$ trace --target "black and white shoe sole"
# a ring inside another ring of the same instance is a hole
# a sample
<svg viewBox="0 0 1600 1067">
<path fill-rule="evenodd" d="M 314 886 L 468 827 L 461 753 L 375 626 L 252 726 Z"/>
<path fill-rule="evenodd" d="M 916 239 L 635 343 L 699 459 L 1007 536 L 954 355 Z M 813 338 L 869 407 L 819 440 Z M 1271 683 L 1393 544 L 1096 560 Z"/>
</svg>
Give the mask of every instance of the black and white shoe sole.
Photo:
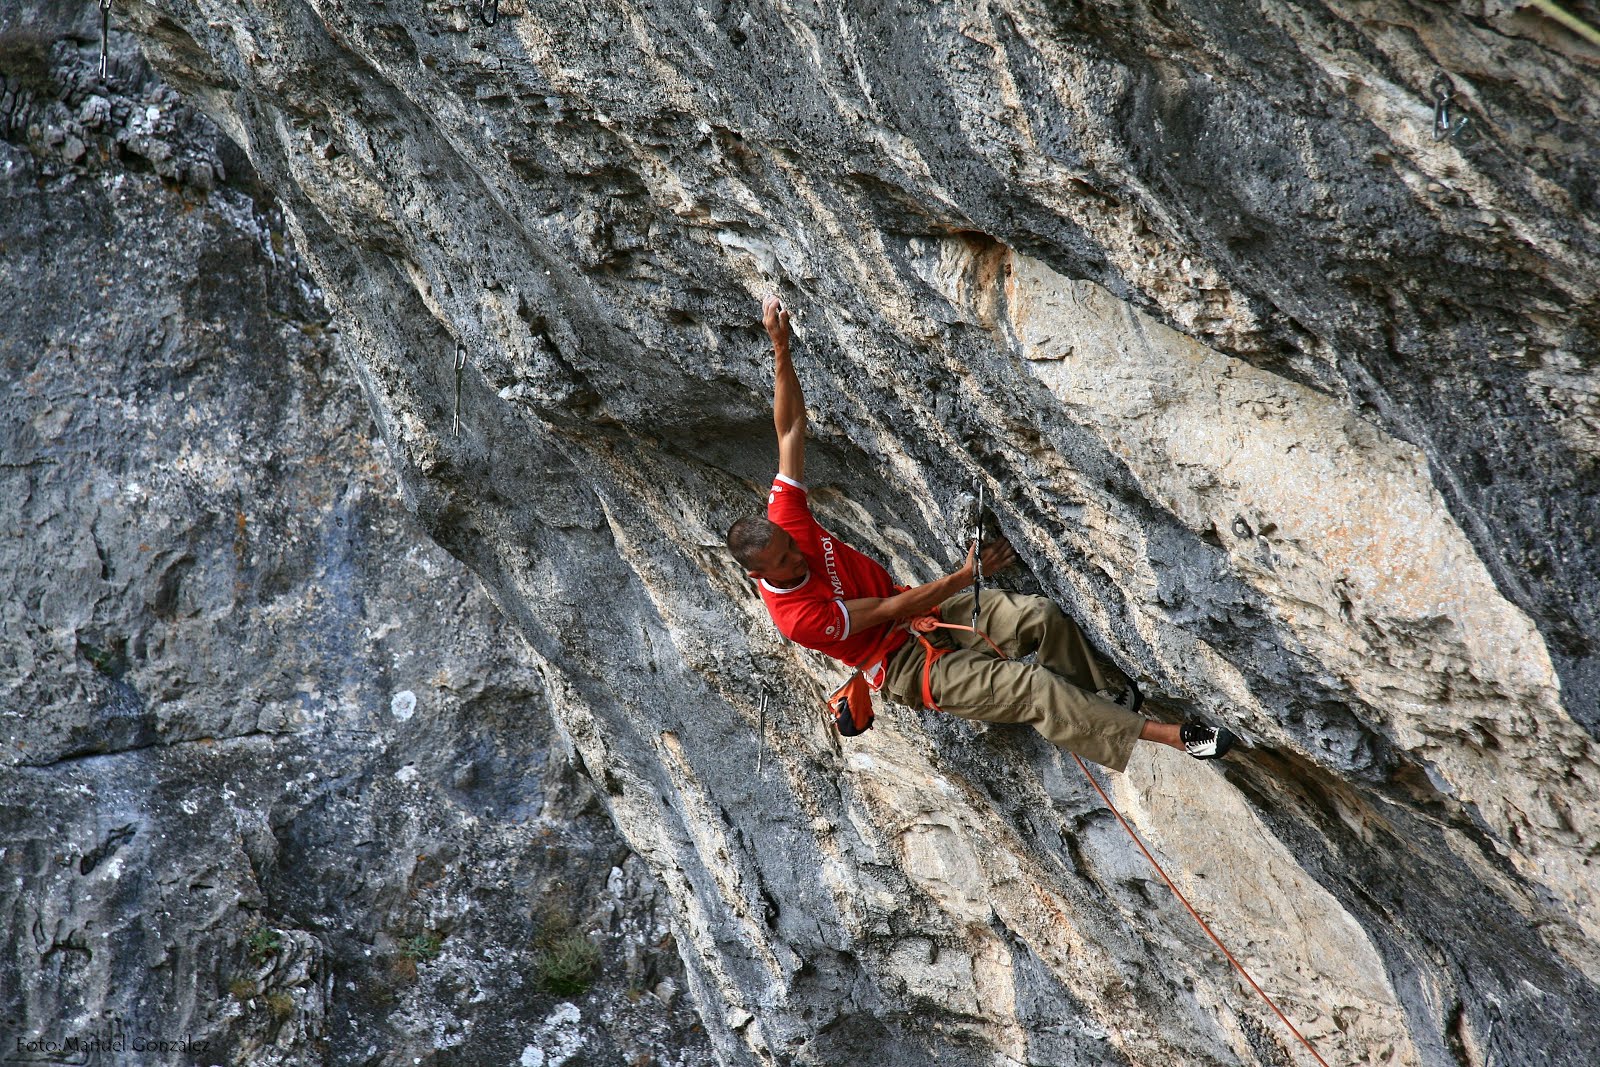
<svg viewBox="0 0 1600 1067">
<path fill-rule="evenodd" d="M 1211 736 L 1205 740 L 1185 741 L 1185 749 L 1193 758 L 1205 760 L 1221 758 L 1233 747 L 1236 739 L 1226 728 L 1208 729 Z"/>
</svg>

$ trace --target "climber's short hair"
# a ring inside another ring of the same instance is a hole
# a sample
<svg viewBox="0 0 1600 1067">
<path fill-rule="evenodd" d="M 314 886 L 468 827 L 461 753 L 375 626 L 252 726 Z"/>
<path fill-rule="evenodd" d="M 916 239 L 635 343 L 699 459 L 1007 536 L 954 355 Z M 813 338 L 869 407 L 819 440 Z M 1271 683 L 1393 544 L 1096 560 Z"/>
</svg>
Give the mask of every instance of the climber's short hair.
<svg viewBox="0 0 1600 1067">
<path fill-rule="evenodd" d="M 754 569 L 759 554 L 768 546 L 779 527 L 765 517 L 752 515 L 737 520 L 728 531 L 726 543 L 731 553 L 746 570 Z"/>
</svg>

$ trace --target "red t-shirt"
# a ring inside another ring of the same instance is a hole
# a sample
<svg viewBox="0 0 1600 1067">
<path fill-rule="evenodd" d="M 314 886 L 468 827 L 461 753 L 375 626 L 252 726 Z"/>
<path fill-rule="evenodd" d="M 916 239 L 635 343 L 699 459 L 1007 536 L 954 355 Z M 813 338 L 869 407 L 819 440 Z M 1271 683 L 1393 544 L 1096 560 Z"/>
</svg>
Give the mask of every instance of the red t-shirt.
<svg viewBox="0 0 1600 1067">
<path fill-rule="evenodd" d="M 910 637 L 905 629 L 889 622 L 852 634 L 845 601 L 861 598 L 881 598 L 895 595 L 897 587 L 885 568 L 823 529 L 811 513 L 806 487 L 780 474 L 775 479 L 768 500 L 767 518 L 791 535 L 808 565 L 809 575 L 796 587 L 781 590 L 760 579 L 760 594 L 779 631 L 795 642 L 862 669 L 869 684 L 878 689 L 884 681 L 884 661 Z"/>
</svg>

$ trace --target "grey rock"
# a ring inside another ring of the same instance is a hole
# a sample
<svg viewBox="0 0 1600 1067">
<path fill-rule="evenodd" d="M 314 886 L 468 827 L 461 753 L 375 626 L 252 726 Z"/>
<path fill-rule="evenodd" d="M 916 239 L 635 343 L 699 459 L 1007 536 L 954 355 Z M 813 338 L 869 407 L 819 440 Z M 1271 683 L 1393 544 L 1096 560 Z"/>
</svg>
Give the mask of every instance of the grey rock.
<svg viewBox="0 0 1600 1067">
<path fill-rule="evenodd" d="M 868 739 L 840 746 L 814 712 L 831 668 L 781 647 L 716 542 L 730 520 L 758 503 L 772 456 L 758 296 L 775 287 L 798 312 L 818 508 L 843 535 L 875 546 L 903 580 L 927 578 L 958 558 L 948 520 L 975 474 L 988 478 L 1030 573 L 1169 709 L 1231 721 L 1253 749 L 1219 771 L 1149 757 L 1116 788 L 1265 977 L 1336 1059 L 1411 1062 L 1584 1062 L 1595 1008 L 1596 556 L 1593 182 L 1595 76 L 1574 39 L 1498 6 L 1462 15 L 1396 2 L 1377 20 L 1323 7 L 905 6 L 506 5 L 496 26 L 474 24 L 470 4 L 417 14 L 370 7 L 325 17 L 283 0 L 264 7 L 256 47 L 227 32 L 223 5 L 154 3 L 133 15 L 148 56 L 245 143 L 336 309 L 415 514 L 482 577 L 544 661 L 555 709 L 623 831 L 672 890 L 694 986 L 723 1062 L 929 1062 L 1273 1062 L 1296 1055 L 1281 1027 L 1222 971 L 1061 758 L 1026 735 L 891 711 Z M 1443 66 L 1480 138 L 1433 139 L 1433 82 Z M 773 778 L 751 782 L 759 690 L 776 695 Z M 461 435 L 452 434 L 454 339 L 470 352 Z"/>
<path fill-rule="evenodd" d="M 981 476 L 1028 567 L 1017 583 L 1052 594 L 1172 714 L 1227 719 L 1250 745 L 1220 769 L 1146 752 L 1113 791 L 1261 979 L 1334 1062 L 1587 1064 L 1597 1029 L 1597 552 L 1595 73 L 1584 43 L 1514 6 L 1101 5 L 524 4 L 507 0 L 491 27 L 470 3 L 413 8 L 268 0 L 244 28 L 222 0 L 145 0 L 123 14 L 154 66 L 235 138 L 269 188 L 332 309 L 411 511 L 440 545 L 471 567 L 530 646 L 557 721 L 621 831 L 669 892 L 687 975 L 721 1063 L 1282 1063 L 1301 1054 L 1166 895 L 1071 763 L 1029 734 L 888 708 L 872 734 L 841 745 L 815 710 L 835 668 L 780 644 L 719 541 L 730 520 L 758 505 L 773 459 L 759 296 L 775 288 L 798 313 L 798 350 L 814 428 L 810 478 L 823 520 L 913 581 L 953 565 L 960 495 Z M 755 775 L 757 697 L 773 695 L 766 777 Z M 1463 133 L 1434 139 L 1440 71 Z M 539 1021 L 552 1050 L 584 1026 L 559 1008 Z M 93 546 L 72 546 L 61 572 L 93 581 Z"/>
<path fill-rule="evenodd" d="M 38 153 L 38 139 L 0 140 L 0 289 L 18 296 L 0 308 L 0 912 L 6 916 L 0 991 L 2 1055 L 35 1062 L 262 1065 L 514 1062 L 554 1010 L 580 1013 L 585 1062 L 612 1065 L 703 1054 L 692 1004 L 668 1012 L 637 990 L 680 971 L 660 890 L 612 830 L 549 717 L 541 681 L 474 577 L 419 532 L 403 507 L 326 310 L 250 186 L 169 185 L 111 155 Z M 587 991 L 548 989 L 541 931 L 560 921 L 585 932 L 614 869 L 634 888 L 592 940 L 599 966 Z M 134 101 L 130 114 L 168 106 L 147 73 L 130 84 L 114 79 L 80 114 Z M 221 135 L 181 107 L 158 141 L 197 156 Z M 71 96 L 82 58 L 58 51 L 52 90 Z M 144 69 L 130 53 L 113 68 L 125 75 Z"/>
</svg>

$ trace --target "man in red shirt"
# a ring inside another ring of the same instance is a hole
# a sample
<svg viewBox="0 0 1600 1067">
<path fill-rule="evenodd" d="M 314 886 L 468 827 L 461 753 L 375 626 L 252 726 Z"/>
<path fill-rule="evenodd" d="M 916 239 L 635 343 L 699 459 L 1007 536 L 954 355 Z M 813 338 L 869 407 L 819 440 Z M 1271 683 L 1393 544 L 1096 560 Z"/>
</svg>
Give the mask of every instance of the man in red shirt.
<svg viewBox="0 0 1600 1067">
<path fill-rule="evenodd" d="M 1234 741 L 1229 731 L 1199 724 L 1169 725 L 1138 716 L 1138 690 L 1123 678 L 1125 706 L 1111 695 L 1111 670 L 1099 663 L 1076 625 L 1045 597 L 986 591 L 978 626 L 1006 655 L 997 655 L 982 635 L 940 628 L 928 636 L 936 661 L 928 670 L 929 647 L 910 632 L 909 621 L 936 613 L 948 620 L 971 616 L 974 543 L 962 568 L 934 581 L 910 588 L 899 588 L 883 567 L 824 529 L 811 514 L 804 478 L 806 416 L 802 390 L 790 356 L 789 314 L 773 295 L 764 302 L 763 321 L 773 345 L 775 361 L 774 416 L 779 448 L 779 472 L 769 493 L 767 516 L 741 518 L 729 531 L 728 546 L 755 581 L 773 621 L 786 637 L 861 670 L 868 683 L 904 705 L 931 705 L 964 718 L 1031 724 L 1054 743 L 1118 771 L 1125 768 L 1136 741 L 1156 741 L 1205 760 L 1223 755 Z M 982 571 L 993 574 L 1016 561 L 1012 547 L 1001 537 L 981 548 Z M 1020 657 L 1035 653 L 1035 663 L 1018 663 Z"/>
</svg>

